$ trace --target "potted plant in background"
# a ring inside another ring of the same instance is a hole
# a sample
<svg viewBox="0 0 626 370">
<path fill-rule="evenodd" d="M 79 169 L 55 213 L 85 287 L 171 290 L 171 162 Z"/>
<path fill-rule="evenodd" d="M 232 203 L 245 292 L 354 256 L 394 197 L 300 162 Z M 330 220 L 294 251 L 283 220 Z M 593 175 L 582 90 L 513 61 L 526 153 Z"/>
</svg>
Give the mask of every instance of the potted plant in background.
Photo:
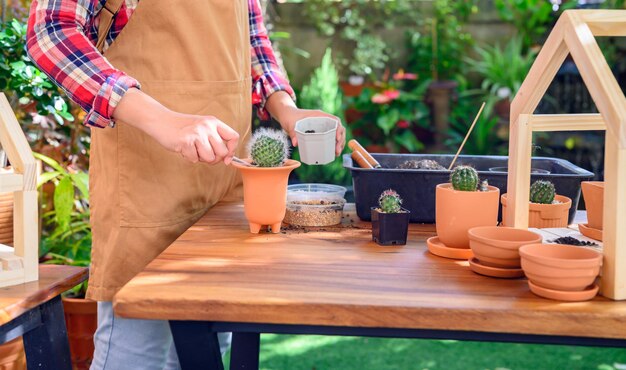
<svg viewBox="0 0 626 370">
<path fill-rule="evenodd" d="M 572 202 L 570 198 L 556 194 L 554 184 L 548 181 L 542 180 L 537 180 L 531 185 L 530 190 L 529 220 L 528 224 L 530 228 L 556 228 L 568 226 L 568 215 Z M 507 209 L 507 194 L 503 194 L 501 200 L 502 204 L 503 222 L 504 226 L 509 226 L 506 209 Z"/>
<path fill-rule="evenodd" d="M 407 240 L 408 229 L 410 214 L 411 212 L 401 207 L 403 201 L 396 191 L 390 189 L 384 191 L 380 196 L 378 201 L 379 205 L 371 208 L 372 232 L 372 239 L 380 245 L 405 245 Z"/>
<path fill-rule="evenodd" d="M 582 192 L 584 197 L 586 212 L 587 210 L 587 224 L 579 224 L 579 231 L 584 235 L 597 240 L 602 241 L 603 220 L 604 202 L 604 182 L 596 181 L 583 181 L 581 184 Z"/>
<path fill-rule="evenodd" d="M 474 49 L 478 56 L 477 59 L 466 58 L 466 62 L 469 66 L 471 71 L 480 75 L 483 79 L 481 88 L 497 99 L 494 110 L 501 120 L 508 121 L 509 117 L 511 100 L 520 87 L 535 59 L 537 53 L 532 50 L 528 50 L 524 51 L 524 45 L 521 37 L 515 36 L 509 40 L 503 49 L 498 43 L 494 46 L 477 47 Z"/>
<path fill-rule="evenodd" d="M 454 168 L 450 178 L 450 183 L 438 184 L 436 190 L 436 226 L 437 236 L 427 240 L 427 245 L 430 252 L 441 257 L 460 259 L 468 259 L 472 257 L 472 252 L 469 245 L 468 229 L 480 226 L 496 226 L 498 222 L 498 209 L 499 189 L 488 185 L 485 180 L 479 185 L 479 178 L 475 169 L 469 166 L 460 165 Z"/>
<path fill-rule="evenodd" d="M 448 130 L 451 105 L 459 80 L 464 80 L 463 74 L 464 64 L 461 56 L 465 54 L 468 47 L 472 45 L 473 41 L 471 34 L 463 29 L 464 24 L 472 13 L 478 11 L 473 1 L 464 1 L 437 0 L 433 2 L 433 17 L 419 23 L 418 30 L 409 36 L 409 46 L 411 50 L 409 56 L 411 68 L 421 76 L 431 76 L 426 96 L 426 100 L 430 108 L 430 113 L 432 124 L 435 129 L 435 149 L 443 149 L 445 134 Z"/>
<path fill-rule="evenodd" d="M 42 187 L 46 184 L 53 184 L 53 192 L 50 197 L 43 191 L 44 196 L 42 208 L 42 235 L 40 251 L 42 263 L 61 264 L 88 267 L 90 263 L 91 253 L 91 229 L 89 221 L 89 207 L 88 176 L 86 172 L 78 171 L 70 166 L 66 169 L 56 161 L 48 157 L 35 153 L 36 158 L 44 162 L 46 171 L 39 177 L 38 186 Z M 94 349 L 93 336 L 97 327 L 97 302 L 84 299 L 87 282 L 83 282 L 62 296 L 73 368 L 78 369 L 88 369 L 91 363 Z"/>
<path fill-rule="evenodd" d="M 286 198 L 288 178 L 290 173 L 300 166 L 300 162 L 289 159 L 290 149 L 287 136 L 283 131 L 265 128 L 260 128 L 255 131 L 248 145 L 249 159 L 231 163 L 241 172 L 243 178 L 245 215 L 249 223 L 250 231 L 255 234 L 259 232 L 262 226 L 269 225 L 273 233 L 279 233 L 286 210 Z"/>
<path fill-rule="evenodd" d="M 351 101 L 351 107 L 359 112 L 360 117 L 350 124 L 354 135 L 367 150 L 372 153 L 403 151 L 413 153 L 423 149 L 424 145 L 416 135 L 416 130 L 427 128 L 428 107 L 422 102 L 427 83 L 420 83 L 415 87 L 411 87 L 410 83 L 414 83 L 418 76 L 413 73 L 408 73 L 400 70 L 393 74 L 386 72 L 381 79 L 371 88 L 365 88 L 359 96 Z"/>
</svg>

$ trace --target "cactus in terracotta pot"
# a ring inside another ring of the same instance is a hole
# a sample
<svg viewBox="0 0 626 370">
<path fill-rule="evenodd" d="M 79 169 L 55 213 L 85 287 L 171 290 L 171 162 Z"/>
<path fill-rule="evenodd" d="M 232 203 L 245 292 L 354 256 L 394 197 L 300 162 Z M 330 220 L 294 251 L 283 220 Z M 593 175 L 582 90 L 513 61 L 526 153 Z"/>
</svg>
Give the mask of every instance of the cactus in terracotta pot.
<svg viewBox="0 0 626 370">
<path fill-rule="evenodd" d="M 251 233 L 258 233 L 263 226 L 268 225 L 273 233 L 278 233 L 286 211 L 286 197 L 288 177 L 291 171 L 300 166 L 300 162 L 289 159 L 289 144 L 286 134 L 281 130 L 276 130 L 261 128 L 254 133 L 248 145 L 250 158 L 246 161 L 256 166 L 247 166 L 243 164 L 232 163 L 241 173 L 243 178 L 244 198 L 244 211 L 249 223 Z"/>
<path fill-rule="evenodd" d="M 274 130 L 266 128 L 261 128 L 254 133 L 248 145 L 250 155 L 254 164 L 260 167 L 277 167 L 282 165 L 289 156 L 290 149 L 286 134 L 281 130 Z"/>
<path fill-rule="evenodd" d="M 473 168 L 469 166 L 456 166 L 451 174 L 450 181 L 454 189 L 458 191 L 476 191 L 479 183 L 479 179 L 477 171 Z"/>
<path fill-rule="evenodd" d="M 384 213 L 397 213 L 401 212 L 401 208 L 402 200 L 397 192 L 391 189 L 383 191 L 379 198 L 379 206 L 380 210 Z"/>
<path fill-rule="evenodd" d="M 535 228 L 560 228 L 568 226 L 568 221 L 569 209 L 572 203 L 570 198 L 556 194 L 555 186 L 549 181 L 541 180 L 537 180 L 531 185 L 529 195 L 529 212 L 528 227 Z M 506 193 L 501 198 L 503 215 L 503 224 L 506 226 L 513 226 L 509 220 L 508 210 L 508 198 Z"/>
<path fill-rule="evenodd" d="M 551 182 L 543 180 L 537 180 L 531 185 L 530 190 L 530 202 L 534 203 L 543 204 L 552 204 L 554 201 L 556 193 L 554 185 Z"/>
<path fill-rule="evenodd" d="M 450 183 L 440 184 L 436 187 L 436 228 L 438 236 L 427 241 L 427 245 L 432 253 L 440 256 L 449 258 L 466 259 L 471 258 L 472 254 L 469 245 L 468 230 L 474 227 L 485 226 L 497 226 L 499 189 L 488 185 L 487 181 L 480 182 L 477 171 L 472 166 L 459 165 L 451 172 Z"/>
</svg>

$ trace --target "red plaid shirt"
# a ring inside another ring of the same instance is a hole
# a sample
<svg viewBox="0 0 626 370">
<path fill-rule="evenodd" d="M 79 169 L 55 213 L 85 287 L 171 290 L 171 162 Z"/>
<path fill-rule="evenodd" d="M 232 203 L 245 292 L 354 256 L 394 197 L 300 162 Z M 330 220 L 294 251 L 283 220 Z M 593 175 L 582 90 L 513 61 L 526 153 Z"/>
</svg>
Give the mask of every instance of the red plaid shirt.
<svg viewBox="0 0 626 370">
<path fill-rule="evenodd" d="M 106 0 L 34 0 L 31 6 L 27 37 L 27 51 L 33 62 L 65 91 L 71 99 L 87 111 L 86 124 L 97 127 L 106 127 L 113 123 L 111 118 L 116 107 L 126 91 L 132 87 L 139 87 L 138 81 L 121 71 L 114 68 L 95 48 L 98 30 L 99 13 Z M 248 0 L 250 31 L 251 57 L 251 73 L 253 80 L 252 102 L 259 110 L 260 118 L 268 118 L 267 112 L 263 108 L 267 99 L 275 91 L 286 91 L 295 99 L 293 90 L 279 68 L 263 22 L 262 11 L 258 0 Z M 110 45 L 126 24 L 140 0 L 125 0 L 106 39 L 105 48 Z"/>
</svg>

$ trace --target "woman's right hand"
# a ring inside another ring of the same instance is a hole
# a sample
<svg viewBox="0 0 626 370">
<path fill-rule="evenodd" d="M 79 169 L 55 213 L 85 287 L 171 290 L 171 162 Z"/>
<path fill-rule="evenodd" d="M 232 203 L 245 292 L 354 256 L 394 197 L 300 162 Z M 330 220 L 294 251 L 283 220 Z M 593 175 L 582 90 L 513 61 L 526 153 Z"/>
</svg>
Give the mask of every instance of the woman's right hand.
<svg viewBox="0 0 626 370">
<path fill-rule="evenodd" d="M 223 161 L 226 165 L 231 162 L 238 144 L 239 134 L 226 124 L 215 117 L 184 114 L 171 111 L 149 96 L 137 89 L 132 88 L 126 92 L 113 113 L 114 119 L 122 121 L 145 132 L 167 149 L 180 154 L 186 159 L 193 163 L 201 161 L 209 164 L 213 164 Z"/>
</svg>

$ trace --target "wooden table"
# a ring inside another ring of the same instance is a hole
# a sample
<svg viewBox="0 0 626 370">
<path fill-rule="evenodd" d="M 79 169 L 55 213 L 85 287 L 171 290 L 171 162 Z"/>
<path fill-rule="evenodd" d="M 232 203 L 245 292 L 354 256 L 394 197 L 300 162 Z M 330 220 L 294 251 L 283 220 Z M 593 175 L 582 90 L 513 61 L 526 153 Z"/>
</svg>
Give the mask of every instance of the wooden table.
<svg viewBox="0 0 626 370">
<path fill-rule="evenodd" d="M 240 203 L 216 206 L 118 293 L 114 301 L 115 312 L 122 317 L 169 320 L 183 369 L 222 368 L 215 332 L 233 331 L 231 369 L 258 368 L 259 333 L 283 333 L 425 338 L 613 346 L 626 346 L 626 303 L 611 301 L 599 296 L 590 302 L 562 303 L 537 297 L 530 292 L 525 279 L 502 280 L 481 276 L 470 271 L 467 262 L 440 258 L 426 252 L 425 239 L 434 234 L 434 225 L 411 225 L 408 245 L 400 247 L 381 247 L 372 242 L 369 224 L 358 220 L 350 204 L 341 226 L 309 230 L 286 230 L 280 234 L 250 235 Z M 210 350 L 197 350 L 205 345 Z"/>
<path fill-rule="evenodd" d="M 62 303 L 60 294 L 77 285 L 87 279 L 88 269 L 79 267 L 52 265 L 39 265 L 39 281 L 4 288 L 0 288 L 0 344 L 5 343 L 18 337 L 23 336 L 24 345 L 28 369 L 71 370 L 71 363 Z"/>
</svg>

